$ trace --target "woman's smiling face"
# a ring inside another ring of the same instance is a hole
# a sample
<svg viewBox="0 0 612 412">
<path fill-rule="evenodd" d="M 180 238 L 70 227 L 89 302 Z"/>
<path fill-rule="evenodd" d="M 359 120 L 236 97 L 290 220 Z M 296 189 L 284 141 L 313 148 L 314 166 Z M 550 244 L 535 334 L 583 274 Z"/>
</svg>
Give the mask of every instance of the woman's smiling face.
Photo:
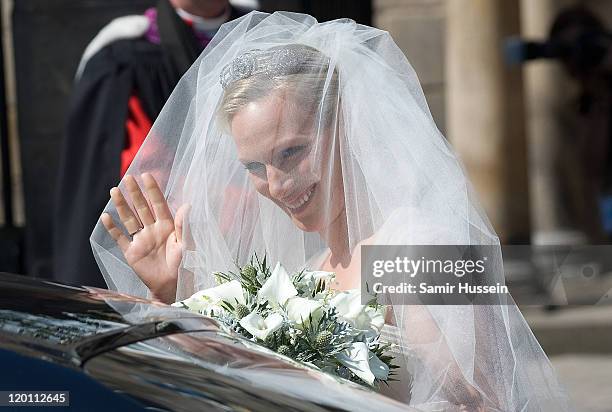
<svg viewBox="0 0 612 412">
<path fill-rule="evenodd" d="M 335 120 L 329 128 L 318 121 L 317 108 L 303 106 L 298 99 L 285 90 L 279 89 L 262 98 L 248 103 L 233 116 L 231 123 L 231 131 L 237 146 L 239 158 L 246 168 L 257 191 L 274 202 L 288 214 L 296 226 L 305 231 L 322 232 L 340 213 L 344 207 L 344 198 L 339 150 L 339 146 L 336 140 Z"/>
</svg>

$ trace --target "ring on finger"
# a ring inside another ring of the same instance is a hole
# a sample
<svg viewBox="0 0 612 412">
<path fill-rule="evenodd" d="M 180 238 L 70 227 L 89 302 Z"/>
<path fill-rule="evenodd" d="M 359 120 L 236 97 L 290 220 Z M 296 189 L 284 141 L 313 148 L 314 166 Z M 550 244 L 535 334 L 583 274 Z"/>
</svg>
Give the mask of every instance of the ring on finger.
<svg viewBox="0 0 612 412">
<path fill-rule="evenodd" d="M 129 233 L 129 236 L 132 238 L 138 233 L 143 230 L 143 227 L 139 227 L 138 229 L 131 233 Z"/>
</svg>

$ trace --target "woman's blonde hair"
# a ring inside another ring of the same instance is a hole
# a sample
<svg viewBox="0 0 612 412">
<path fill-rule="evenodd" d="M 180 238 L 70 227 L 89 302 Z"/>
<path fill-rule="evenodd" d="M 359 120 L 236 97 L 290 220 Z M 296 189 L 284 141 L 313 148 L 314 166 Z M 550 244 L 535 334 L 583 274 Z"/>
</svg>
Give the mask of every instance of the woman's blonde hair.
<svg viewBox="0 0 612 412">
<path fill-rule="evenodd" d="M 278 75 L 271 75 L 267 72 L 257 73 L 231 82 L 226 86 L 218 114 L 222 122 L 228 129 L 235 114 L 247 104 L 265 97 L 271 93 L 280 90 L 294 92 L 293 96 L 297 99 L 301 106 L 309 108 L 321 107 L 325 125 L 330 121 L 335 110 L 339 91 L 338 71 L 334 68 L 330 74 L 330 59 L 318 50 L 309 46 L 298 44 L 294 44 L 270 49 L 270 51 L 291 47 L 292 51 L 299 54 L 300 58 L 299 63 L 291 67 L 290 73 L 285 73 Z"/>
</svg>

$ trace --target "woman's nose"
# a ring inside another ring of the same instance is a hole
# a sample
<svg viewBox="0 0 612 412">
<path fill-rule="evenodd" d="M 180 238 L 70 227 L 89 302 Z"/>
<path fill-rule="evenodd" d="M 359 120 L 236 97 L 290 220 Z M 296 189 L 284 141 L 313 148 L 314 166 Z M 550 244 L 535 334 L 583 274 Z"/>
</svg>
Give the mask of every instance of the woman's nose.
<svg viewBox="0 0 612 412">
<path fill-rule="evenodd" d="M 282 199 L 288 194 L 288 190 L 291 184 L 289 177 L 286 173 L 272 165 L 266 165 L 266 170 L 268 186 L 268 189 L 271 196 L 277 199 Z"/>
</svg>

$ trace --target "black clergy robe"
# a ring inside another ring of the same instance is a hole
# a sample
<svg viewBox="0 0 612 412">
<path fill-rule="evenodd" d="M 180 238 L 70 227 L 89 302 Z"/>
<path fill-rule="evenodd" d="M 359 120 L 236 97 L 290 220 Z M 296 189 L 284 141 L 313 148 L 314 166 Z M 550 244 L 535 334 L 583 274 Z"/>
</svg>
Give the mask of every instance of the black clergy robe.
<svg viewBox="0 0 612 412">
<path fill-rule="evenodd" d="M 62 147 L 61 160 L 53 226 L 54 262 L 54 280 L 73 284 L 106 287 L 104 280 L 94 259 L 89 240 L 90 235 L 109 199 L 109 190 L 119 182 L 122 152 L 126 144 L 126 118 L 128 114 L 128 101 L 135 94 L 149 119 L 155 119 L 178 81 L 203 49 L 192 30 L 176 13 L 167 0 L 160 0 L 157 6 L 157 21 L 161 44 L 152 43 L 143 38 L 118 40 L 100 50 L 87 62 L 83 72 L 74 89 L 67 122 L 65 138 Z M 247 11 L 232 8 L 230 19 L 238 17 Z"/>
</svg>

